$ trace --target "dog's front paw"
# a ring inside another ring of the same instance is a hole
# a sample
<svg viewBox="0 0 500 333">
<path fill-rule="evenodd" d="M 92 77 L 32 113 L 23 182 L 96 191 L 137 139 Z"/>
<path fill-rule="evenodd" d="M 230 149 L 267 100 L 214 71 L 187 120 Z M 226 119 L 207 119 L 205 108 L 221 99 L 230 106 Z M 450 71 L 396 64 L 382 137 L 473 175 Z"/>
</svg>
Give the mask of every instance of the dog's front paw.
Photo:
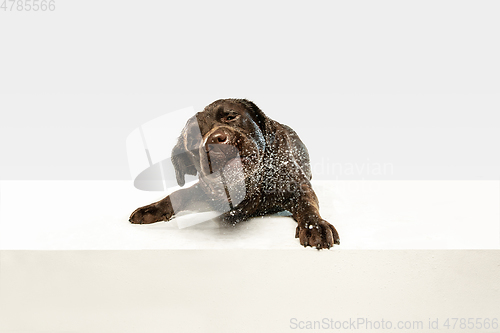
<svg viewBox="0 0 500 333">
<path fill-rule="evenodd" d="M 322 219 L 318 219 L 317 221 L 308 222 L 301 226 L 300 223 L 296 229 L 296 233 L 295 237 L 299 239 L 301 244 L 305 247 L 309 246 L 314 247 L 318 249 L 322 249 L 324 248 L 328 249 L 334 245 L 334 244 L 339 245 L 340 243 L 340 238 L 334 226 Z"/>
<path fill-rule="evenodd" d="M 167 221 L 171 219 L 174 214 L 172 208 L 168 206 L 163 205 L 159 203 L 155 203 L 136 209 L 131 215 L 129 219 L 130 222 L 136 224 L 147 224 L 156 222 L 161 221 Z"/>
</svg>

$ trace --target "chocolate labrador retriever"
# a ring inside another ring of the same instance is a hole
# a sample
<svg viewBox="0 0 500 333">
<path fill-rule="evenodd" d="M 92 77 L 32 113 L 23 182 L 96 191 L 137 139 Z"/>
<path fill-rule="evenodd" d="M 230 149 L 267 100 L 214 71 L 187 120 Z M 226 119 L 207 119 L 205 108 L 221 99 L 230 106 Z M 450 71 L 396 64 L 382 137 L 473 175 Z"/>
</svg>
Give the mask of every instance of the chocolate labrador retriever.
<svg viewBox="0 0 500 333">
<path fill-rule="evenodd" d="M 221 220 L 233 224 L 257 216 L 285 211 L 289 211 L 298 224 L 295 235 L 303 246 L 315 247 L 319 249 L 331 247 L 335 244 L 340 244 L 340 238 L 334 226 L 322 219 L 319 213 L 319 204 L 310 182 L 312 177 L 307 149 L 298 136 L 291 128 L 267 117 L 254 103 L 244 99 L 223 99 L 214 102 L 188 120 L 173 150 L 171 159 L 175 169 L 177 183 L 183 187 L 185 183 L 185 174 L 198 175 L 199 179 L 193 186 L 176 191 L 159 201 L 137 209 L 130 216 L 130 223 L 142 224 L 171 220 L 176 213 L 198 203 L 207 203 L 213 209 L 222 213 Z"/>
</svg>

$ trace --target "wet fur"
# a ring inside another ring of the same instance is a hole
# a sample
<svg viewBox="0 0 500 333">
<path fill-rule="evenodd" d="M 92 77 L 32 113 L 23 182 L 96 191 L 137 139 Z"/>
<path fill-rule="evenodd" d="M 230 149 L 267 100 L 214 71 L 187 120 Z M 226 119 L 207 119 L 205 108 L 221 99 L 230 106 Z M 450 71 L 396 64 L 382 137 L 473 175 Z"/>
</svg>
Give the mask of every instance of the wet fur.
<svg viewBox="0 0 500 333">
<path fill-rule="evenodd" d="M 244 99 L 226 99 L 215 101 L 189 120 L 172 152 L 172 162 L 176 171 L 177 182 L 182 187 L 185 183 L 185 174 L 199 175 L 200 180 L 192 186 L 175 192 L 159 201 L 137 209 L 130 215 L 130 222 L 140 224 L 167 221 L 174 217 L 173 202 L 175 207 L 188 207 L 197 203 L 207 203 L 215 210 L 221 210 L 222 204 L 228 197 L 216 193 L 206 161 L 203 155 L 205 147 L 204 142 L 210 139 L 215 131 L 220 131 L 227 140 L 224 144 L 237 146 L 240 155 L 249 157 L 244 167 L 244 199 L 230 211 L 222 214 L 221 219 L 225 222 L 233 225 L 250 217 L 275 213 L 286 210 L 290 212 L 297 223 L 296 236 L 302 245 L 318 248 L 329 248 L 341 241 L 334 226 L 322 219 L 319 213 L 319 204 L 310 182 L 312 177 L 308 153 L 307 149 L 298 136 L 291 128 L 267 117 L 254 103 Z M 197 141 L 193 134 L 198 129 L 191 126 L 199 126 L 201 136 Z M 242 179 L 234 180 L 228 179 L 228 187 Z M 237 121 L 229 119 L 231 114 L 238 114 Z"/>
</svg>

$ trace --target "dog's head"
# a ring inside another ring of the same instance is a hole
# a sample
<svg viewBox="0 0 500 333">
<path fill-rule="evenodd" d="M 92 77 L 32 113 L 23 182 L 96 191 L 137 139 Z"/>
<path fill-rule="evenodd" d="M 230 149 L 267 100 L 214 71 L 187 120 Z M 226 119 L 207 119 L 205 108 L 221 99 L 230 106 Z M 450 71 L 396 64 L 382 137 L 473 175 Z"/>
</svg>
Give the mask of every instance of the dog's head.
<svg viewBox="0 0 500 333">
<path fill-rule="evenodd" d="M 223 169 L 233 175 L 235 179 L 247 179 L 256 173 L 261 166 L 266 144 L 266 127 L 268 119 L 260 109 L 253 103 L 244 99 L 223 99 L 214 102 L 188 120 L 172 152 L 172 162 L 175 168 L 177 182 L 182 187 L 185 183 L 185 175 L 199 175 L 202 180 L 209 181 L 211 175 L 215 174 Z"/>
</svg>

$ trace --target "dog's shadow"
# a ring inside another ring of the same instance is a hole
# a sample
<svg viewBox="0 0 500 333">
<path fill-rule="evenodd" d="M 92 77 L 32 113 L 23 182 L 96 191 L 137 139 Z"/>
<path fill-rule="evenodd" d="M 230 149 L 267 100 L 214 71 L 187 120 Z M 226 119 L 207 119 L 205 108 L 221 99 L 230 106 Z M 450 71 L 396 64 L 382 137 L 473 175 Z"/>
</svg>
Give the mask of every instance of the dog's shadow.
<svg viewBox="0 0 500 333">
<path fill-rule="evenodd" d="M 197 231 L 209 232 L 213 234 L 230 235 L 234 235 L 239 233 L 243 230 L 251 230 L 255 229 L 257 225 L 262 225 L 259 222 L 260 219 L 275 218 L 287 218 L 292 216 L 291 212 L 286 211 L 260 216 L 255 216 L 233 223 L 224 220 L 221 213 L 210 210 L 188 210 L 177 213 L 174 218 L 169 221 L 155 223 L 147 225 L 142 225 L 149 229 L 152 229 Z"/>
</svg>

